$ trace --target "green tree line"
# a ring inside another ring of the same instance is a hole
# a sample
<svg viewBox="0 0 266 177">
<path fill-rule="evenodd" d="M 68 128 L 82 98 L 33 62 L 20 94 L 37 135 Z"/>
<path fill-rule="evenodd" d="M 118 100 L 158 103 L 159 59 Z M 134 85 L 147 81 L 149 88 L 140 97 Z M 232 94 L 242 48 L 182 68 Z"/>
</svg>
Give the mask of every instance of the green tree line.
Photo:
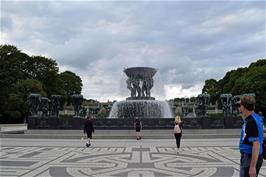
<svg viewBox="0 0 266 177">
<path fill-rule="evenodd" d="M 206 92 L 211 95 L 211 102 L 214 103 L 220 98 L 220 94 L 225 93 L 230 93 L 233 95 L 241 95 L 247 93 L 255 93 L 256 97 L 256 106 L 258 110 L 263 109 L 265 114 L 266 104 L 266 59 L 260 59 L 255 62 L 251 63 L 248 67 L 240 68 L 227 72 L 223 78 L 219 80 L 211 79 L 206 80 L 204 86 L 202 90 L 203 93 Z"/>
<path fill-rule="evenodd" d="M 56 94 L 62 95 L 63 101 L 70 104 L 70 96 L 75 93 L 80 94 L 82 87 L 82 81 L 80 77 L 71 71 L 66 71 L 59 74 L 59 69 L 57 64 L 55 60 L 41 56 L 30 56 L 25 53 L 21 52 L 17 47 L 10 45 L 0 45 L 0 98 L 1 102 L 0 107 L 0 114 L 1 122 L 6 122 L 2 119 L 10 119 L 15 118 L 22 121 L 24 117 L 28 114 L 28 106 L 26 101 L 29 94 L 32 93 L 39 93 L 43 96 L 50 98 L 51 95 Z"/>
</svg>

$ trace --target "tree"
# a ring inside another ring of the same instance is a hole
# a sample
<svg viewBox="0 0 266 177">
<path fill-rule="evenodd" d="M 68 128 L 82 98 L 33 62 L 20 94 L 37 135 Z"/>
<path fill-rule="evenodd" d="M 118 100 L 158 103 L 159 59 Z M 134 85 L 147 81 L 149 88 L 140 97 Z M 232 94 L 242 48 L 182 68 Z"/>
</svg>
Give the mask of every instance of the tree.
<svg viewBox="0 0 266 177">
<path fill-rule="evenodd" d="M 4 111 L 5 115 L 9 115 L 9 117 L 14 118 L 21 118 L 20 122 L 22 122 L 23 118 L 23 114 L 27 112 L 28 109 L 26 105 L 22 95 L 20 94 L 9 93 L 7 101 L 8 100 L 5 105 L 5 109 L 6 108 Z M 9 121 L 13 122 L 12 120 Z"/>
<path fill-rule="evenodd" d="M 202 90 L 202 93 L 207 92 L 209 95 L 210 93 L 211 99 L 211 103 L 214 104 L 215 104 L 215 103 L 217 100 L 219 96 L 219 94 L 221 91 L 217 81 L 214 79 L 208 79 L 210 80 L 206 80 L 205 83 L 205 84 Z"/>
<path fill-rule="evenodd" d="M 26 103 L 27 97 L 31 92 L 40 93 L 41 95 L 49 97 L 53 94 L 58 94 L 63 96 L 63 98 L 66 98 L 71 89 L 79 94 L 81 92 L 82 82 L 78 76 L 71 72 L 67 72 L 61 75 L 58 73 L 59 69 L 55 60 L 41 56 L 31 56 L 31 57 L 17 49 L 17 47 L 10 45 L 0 45 L 0 98 L 1 102 L 0 107 L 0 117 L 15 117 L 24 116 L 27 112 L 27 107 Z M 65 85 L 71 85 L 69 88 Z M 64 84 L 67 82 L 69 84 Z"/>
<path fill-rule="evenodd" d="M 67 98 L 67 100 L 68 106 L 71 102 L 71 95 L 76 94 L 80 94 L 82 89 L 82 82 L 81 78 L 74 73 L 70 71 L 66 71 L 59 74 L 59 78 L 61 79 L 62 83 L 63 90 L 65 91 Z"/>
<path fill-rule="evenodd" d="M 5 110 L 5 105 L 7 105 L 7 102 L 10 101 L 9 96 L 10 92 L 11 94 L 11 89 L 15 83 L 21 80 L 26 78 L 25 74 L 22 69 L 24 64 L 25 60 L 29 59 L 29 56 L 27 54 L 23 53 L 14 46 L 8 45 L 0 45 L 0 98 L 1 102 L 0 107 L 0 115 L 3 115 Z"/>
<path fill-rule="evenodd" d="M 25 63 L 30 57 L 26 54 L 19 51 L 16 47 L 8 45 L 1 45 L 0 48 L 0 88 L 5 87 L 9 87 L 13 84 L 17 82 L 18 80 L 27 78 L 23 70 L 23 67 Z"/>
<path fill-rule="evenodd" d="M 12 118 L 21 118 L 21 123 L 23 119 L 23 117 L 27 115 L 28 111 L 27 97 L 28 97 L 30 93 L 39 93 L 43 96 L 45 96 L 45 92 L 43 91 L 42 84 L 40 81 L 32 79 L 27 79 L 23 80 L 19 80 L 12 88 L 7 98 L 8 98 L 6 104 L 4 105 L 5 107 L 4 113 L 5 115 L 9 115 Z"/>
<path fill-rule="evenodd" d="M 266 60 L 259 60 L 255 63 L 253 63 L 249 66 L 248 70 L 243 77 L 239 78 L 236 82 L 235 87 L 234 85 L 233 91 L 239 93 L 237 94 L 250 93 L 255 93 L 256 95 L 256 99 L 257 105 L 264 107 L 266 107 L 266 93 L 265 95 L 266 87 Z"/>
<path fill-rule="evenodd" d="M 248 68 L 239 68 L 236 70 L 232 70 L 226 73 L 225 77 L 221 80 L 220 79 L 219 83 L 221 87 L 222 88 L 221 93 L 229 93 L 235 94 L 238 92 L 236 91 L 233 93 L 232 93 L 233 89 L 234 86 L 236 81 L 245 75 L 245 74 L 248 70 Z"/>
<path fill-rule="evenodd" d="M 218 90 L 218 94 L 225 93 L 231 93 L 234 95 L 239 95 L 247 93 L 255 93 L 256 97 L 257 107 L 261 108 L 266 110 L 266 93 L 265 95 L 266 87 L 266 59 L 260 59 L 250 64 L 249 67 L 241 68 L 239 68 L 235 70 L 228 71 L 224 77 L 220 80 L 219 80 L 217 85 L 214 80 L 210 79 L 205 81 L 205 84 L 203 88 L 203 91 L 207 91 L 211 96 L 214 91 L 214 90 Z"/>
<path fill-rule="evenodd" d="M 21 94 L 23 95 L 23 99 L 26 100 L 29 95 L 29 94 L 34 93 L 38 93 L 42 95 L 42 96 L 46 96 L 46 94 L 43 89 L 42 83 L 40 81 L 33 79 L 24 79 L 26 80 L 21 80 L 16 83 L 12 89 L 12 93 Z"/>
<path fill-rule="evenodd" d="M 27 76 L 27 78 L 30 78 L 38 80 L 42 82 L 44 90 L 47 94 L 49 96 L 52 94 L 64 94 L 64 92 L 62 91 L 58 75 L 58 71 L 59 69 L 55 60 L 41 56 L 33 56 L 31 57 L 27 61 L 26 60 L 23 68 L 25 73 Z"/>
</svg>

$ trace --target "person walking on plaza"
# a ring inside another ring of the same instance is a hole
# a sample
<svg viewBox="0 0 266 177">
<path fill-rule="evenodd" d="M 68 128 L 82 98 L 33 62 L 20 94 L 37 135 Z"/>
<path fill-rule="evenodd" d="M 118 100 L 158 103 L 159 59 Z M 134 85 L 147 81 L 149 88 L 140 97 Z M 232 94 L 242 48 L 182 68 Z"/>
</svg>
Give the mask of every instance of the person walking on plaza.
<svg viewBox="0 0 266 177">
<path fill-rule="evenodd" d="M 177 150 L 179 151 L 181 138 L 182 136 L 182 124 L 181 117 L 177 115 L 175 118 L 174 134 L 176 141 Z"/>
<path fill-rule="evenodd" d="M 86 147 L 90 147 L 91 145 L 92 133 L 94 132 L 94 128 L 92 120 L 90 116 L 87 116 L 87 118 L 84 125 L 84 135 L 86 132 L 87 136 L 87 140 Z"/>
<path fill-rule="evenodd" d="M 139 118 L 137 117 L 136 116 L 134 126 L 136 133 L 137 140 L 140 140 L 141 138 L 141 134 L 142 124 Z"/>
<path fill-rule="evenodd" d="M 240 177 L 254 177 L 258 176 L 260 168 L 261 168 L 263 161 L 262 153 L 263 139 L 263 123 L 262 119 L 259 115 L 254 112 L 255 106 L 255 97 L 246 95 L 241 98 L 240 103 L 239 111 L 240 111 L 243 122 L 240 139 L 239 147 L 241 155 L 240 164 Z"/>
</svg>

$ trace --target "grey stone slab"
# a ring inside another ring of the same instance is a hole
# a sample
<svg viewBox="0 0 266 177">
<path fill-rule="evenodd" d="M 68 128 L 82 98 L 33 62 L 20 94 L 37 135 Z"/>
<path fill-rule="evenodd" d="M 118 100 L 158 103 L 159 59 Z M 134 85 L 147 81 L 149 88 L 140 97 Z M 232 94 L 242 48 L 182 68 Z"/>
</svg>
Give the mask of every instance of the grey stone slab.
<svg viewBox="0 0 266 177">
<path fill-rule="evenodd" d="M 150 148 L 132 148 L 132 151 L 150 151 Z"/>
<path fill-rule="evenodd" d="M 26 161 L 20 161 L 12 160 L 14 161 L 1 160 L 0 165 L 1 166 L 15 166 L 19 167 L 23 166 L 25 167 L 30 166 L 38 162 L 34 161 L 36 162 Z"/>
<path fill-rule="evenodd" d="M 154 163 L 128 163 L 127 169 L 128 168 L 155 168 Z"/>
<path fill-rule="evenodd" d="M 233 176 L 234 172 L 234 168 L 232 167 L 219 167 L 218 166 L 217 171 L 214 175 L 211 176 L 214 177 L 221 177 L 225 176 L 225 177 L 229 176 Z"/>
<path fill-rule="evenodd" d="M 51 167 L 50 169 L 49 167 L 49 172 L 52 177 L 73 177 L 67 173 L 67 169 L 64 167 Z"/>
<path fill-rule="evenodd" d="M 32 152 L 30 153 L 25 154 L 19 157 L 23 158 L 28 158 L 32 157 L 41 153 L 42 152 Z"/>
</svg>

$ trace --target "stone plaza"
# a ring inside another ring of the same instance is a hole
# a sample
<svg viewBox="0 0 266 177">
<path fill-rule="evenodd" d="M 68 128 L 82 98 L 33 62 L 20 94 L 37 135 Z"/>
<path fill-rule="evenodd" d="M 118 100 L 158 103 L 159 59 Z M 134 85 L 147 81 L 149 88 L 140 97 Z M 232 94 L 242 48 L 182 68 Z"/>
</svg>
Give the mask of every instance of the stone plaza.
<svg viewBox="0 0 266 177">
<path fill-rule="evenodd" d="M 151 177 L 155 176 L 160 177 L 165 176 L 186 177 L 190 176 L 205 177 L 224 177 L 239 176 L 239 166 L 240 156 L 238 148 L 238 138 L 194 139 L 188 139 L 184 138 L 181 142 L 181 148 L 178 153 L 174 139 L 144 139 L 139 141 L 132 139 L 93 139 L 91 147 L 85 148 L 86 139 L 54 139 L 10 138 L 1 138 L 0 173 L 0 177 L 12 177 L 16 176 L 21 177 L 62 177 L 109 176 L 122 176 Z M 266 163 L 264 163 L 261 169 L 259 176 L 266 177 Z"/>
</svg>

